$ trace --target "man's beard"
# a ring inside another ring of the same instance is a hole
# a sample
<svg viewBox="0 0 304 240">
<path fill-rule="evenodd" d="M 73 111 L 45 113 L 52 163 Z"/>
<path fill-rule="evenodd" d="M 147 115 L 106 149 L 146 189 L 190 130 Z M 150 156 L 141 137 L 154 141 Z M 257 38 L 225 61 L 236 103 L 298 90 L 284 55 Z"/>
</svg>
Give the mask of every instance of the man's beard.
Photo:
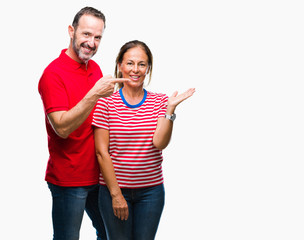
<svg viewBox="0 0 304 240">
<path fill-rule="evenodd" d="M 75 34 L 72 42 L 73 49 L 77 55 L 79 59 L 83 61 L 85 63 L 86 63 L 95 55 L 96 51 L 96 47 L 90 48 L 92 47 L 89 47 L 87 43 L 83 43 L 78 47 L 76 43 L 76 39 L 77 41 Z M 83 47 L 91 49 L 92 51 L 90 55 L 86 54 L 85 54 L 81 51 L 81 47 Z"/>
</svg>

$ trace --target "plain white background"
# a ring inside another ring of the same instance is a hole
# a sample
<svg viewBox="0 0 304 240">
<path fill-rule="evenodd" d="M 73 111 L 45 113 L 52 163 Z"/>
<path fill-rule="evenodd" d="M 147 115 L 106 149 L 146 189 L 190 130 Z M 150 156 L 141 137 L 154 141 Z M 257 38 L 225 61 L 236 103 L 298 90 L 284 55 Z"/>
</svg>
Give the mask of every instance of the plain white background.
<svg viewBox="0 0 304 240">
<path fill-rule="evenodd" d="M 303 88 L 304 38 L 303 25 L 304 19 L 302 1 L 288 0 L 275 1 L 267 0 L 244 1 L 238 0 L 188 1 L 170 0 L 164 1 L 115 0 L 85 1 L 81 0 L 23 1 L 11 1 L 1 2 L 0 26 L 1 32 L 1 83 L 0 90 L 1 122 L 0 126 L 1 146 L 0 156 L 1 210 L 1 239 L 51 239 L 52 232 L 51 215 L 51 197 L 44 178 L 48 155 L 42 103 L 37 90 L 37 85 L 44 68 L 68 46 L 69 40 L 67 29 L 77 11 L 87 5 L 95 7 L 105 13 L 107 26 L 98 53 L 93 59 L 100 65 L 104 74 L 113 74 L 115 58 L 121 46 L 127 41 L 137 39 L 146 42 L 154 54 L 154 70 L 151 85 L 146 89 L 171 95 L 176 89 L 181 92 L 191 87 L 197 87 L 195 95 L 179 106 L 172 141 L 164 153 L 164 172 L 166 191 L 166 203 L 156 239 L 249 240 L 291 240 L 304 239 L 304 194 L 303 190 L 304 178 L 303 148 L 304 140 Z M 88 218 L 85 214 L 81 231 L 81 240 L 94 239 L 95 233 Z"/>
</svg>

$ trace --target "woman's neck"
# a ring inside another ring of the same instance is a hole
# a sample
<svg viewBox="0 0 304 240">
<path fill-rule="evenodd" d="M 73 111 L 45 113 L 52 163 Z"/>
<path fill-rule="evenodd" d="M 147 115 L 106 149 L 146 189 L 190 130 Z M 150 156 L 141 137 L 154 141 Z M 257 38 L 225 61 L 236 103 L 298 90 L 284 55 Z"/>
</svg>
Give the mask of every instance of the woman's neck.
<svg viewBox="0 0 304 240">
<path fill-rule="evenodd" d="M 124 97 L 129 104 L 134 105 L 135 105 L 142 101 L 142 100 L 144 96 L 144 91 L 143 87 L 137 88 L 131 88 L 127 86 L 124 86 L 122 90 Z"/>
</svg>

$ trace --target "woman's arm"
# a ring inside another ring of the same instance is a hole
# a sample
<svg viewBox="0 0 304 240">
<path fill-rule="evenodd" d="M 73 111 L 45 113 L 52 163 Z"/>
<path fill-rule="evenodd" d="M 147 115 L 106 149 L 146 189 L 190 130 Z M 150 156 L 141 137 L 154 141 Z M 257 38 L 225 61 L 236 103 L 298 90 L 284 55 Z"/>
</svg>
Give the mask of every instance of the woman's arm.
<svg viewBox="0 0 304 240">
<path fill-rule="evenodd" d="M 165 149 L 168 145 L 170 141 L 172 133 L 173 127 L 173 123 L 174 122 L 169 119 L 162 117 L 158 119 L 157 125 L 153 138 L 153 145 L 160 150 L 161 150 Z M 185 92 L 179 95 L 177 91 L 173 93 L 173 94 L 168 100 L 168 104 L 166 114 L 171 115 L 173 114 L 177 106 L 178 105 L 183 101 L 192 96 L 195 91 L 195 89 L 194 88 L 190 88 Z"/>
<path fill-rule="evenodd" d="M 117 217 L 122 220 L 127 220 L 129 215 L 127 202 L 123 196 L 120 188 L 117 181 L 112 161 L 108 151 L 109 145 L 109 131 L 104 129 L 98 128 L 96 127 L 94 131 L 95 145 L 97 157 L 102 175 L 106 183 L 112 198 L 112 203 L 114 214 Z"/>
</svg>

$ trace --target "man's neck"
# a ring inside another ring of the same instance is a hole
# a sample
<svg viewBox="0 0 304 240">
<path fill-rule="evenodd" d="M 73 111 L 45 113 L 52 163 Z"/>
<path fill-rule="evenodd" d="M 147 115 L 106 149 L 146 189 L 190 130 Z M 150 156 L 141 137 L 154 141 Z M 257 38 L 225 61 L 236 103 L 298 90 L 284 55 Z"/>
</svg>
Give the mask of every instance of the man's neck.
<svg viewBox="0 0 304 240">
<path fill-rule="evenodd" d="M 66 52 L 65 53 L 71 58 L 75 61 L 82 64 L 83 63 L 85 63 L 80 59 L 79 58 L 75 52 L 72 46 L 70 45 Z M 87 66 L 87 63 L 86 64 Z"/>
</svg>

